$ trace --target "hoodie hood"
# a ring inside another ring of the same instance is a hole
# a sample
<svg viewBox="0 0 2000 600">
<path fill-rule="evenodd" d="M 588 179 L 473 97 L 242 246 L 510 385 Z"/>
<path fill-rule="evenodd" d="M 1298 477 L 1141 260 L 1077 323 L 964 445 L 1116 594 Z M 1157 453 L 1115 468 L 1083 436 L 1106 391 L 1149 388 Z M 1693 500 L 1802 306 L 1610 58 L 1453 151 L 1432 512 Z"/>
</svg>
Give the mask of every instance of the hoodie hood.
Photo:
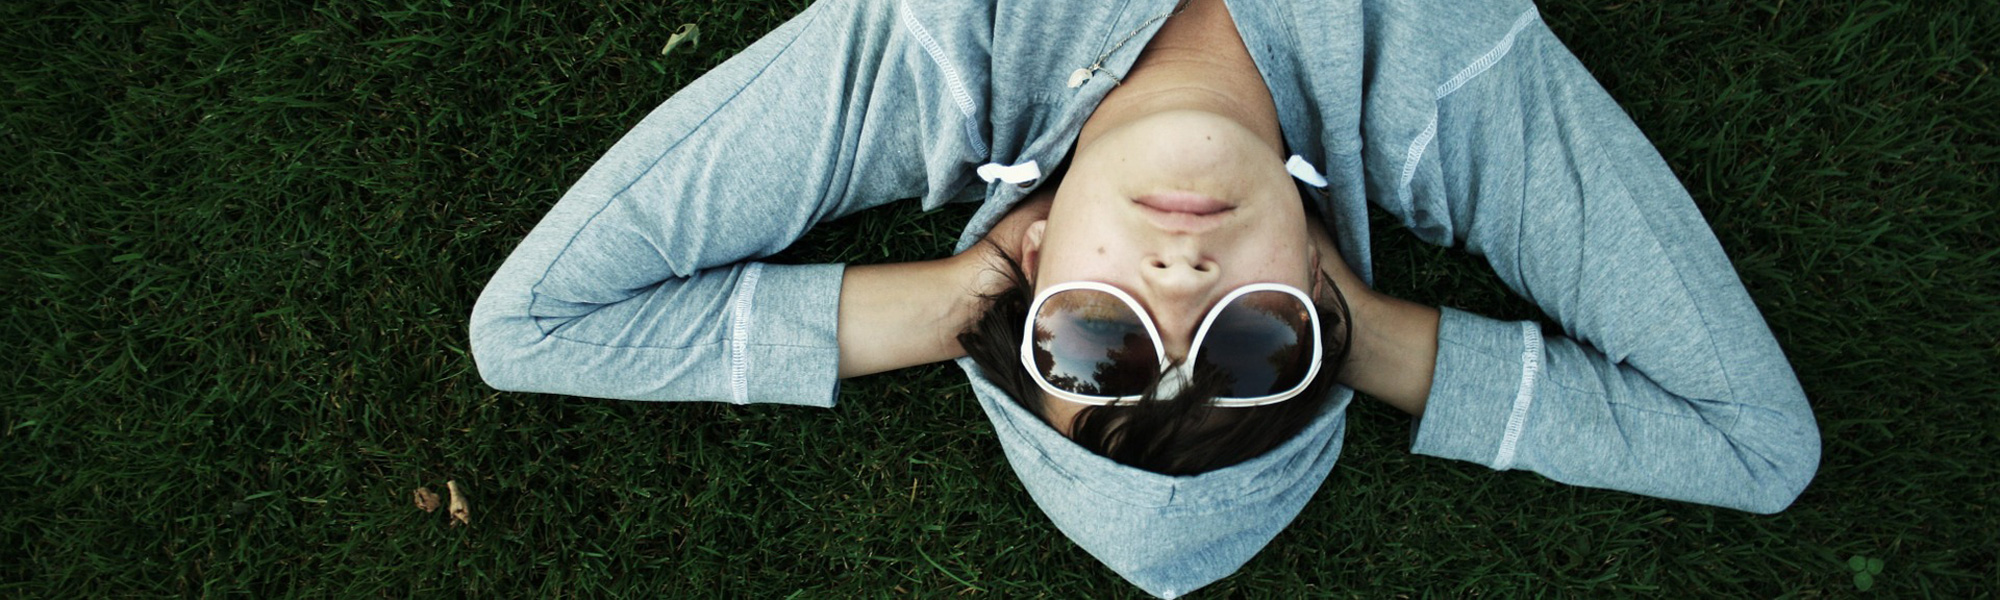
<svg viewBox="0 0 2000 600">
<path fill-rule="evenodd" d="M 1191 476 L 1168 476 L 1117 463 L 1070 441 L 992 384 L 969 358 L 961 360 L 1011 466 L 1036 504 L 1065 535 L 1128 581 L 1158 598 L 1176 598 L 1234 573 L 1294 519 L 1331 471 L 1342 446 L 1345 410 L 1353 391 L 1339 386 L 1312 423 L 1286 443 L 1261 456 L 1227 468 Z"/>
</svg>

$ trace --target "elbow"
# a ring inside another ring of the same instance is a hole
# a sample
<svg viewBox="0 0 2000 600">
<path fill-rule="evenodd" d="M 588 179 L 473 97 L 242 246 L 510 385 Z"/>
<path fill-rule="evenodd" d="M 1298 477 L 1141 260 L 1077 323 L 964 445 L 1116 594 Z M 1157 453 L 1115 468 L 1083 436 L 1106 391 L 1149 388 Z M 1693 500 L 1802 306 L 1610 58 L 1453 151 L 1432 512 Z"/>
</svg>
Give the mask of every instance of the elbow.
<svg viewBox="0 0 2000 600">
<path fill-rule="evenodd" d="M 524 311 L 516 313 L 505 310 L 490 287 L 476 303 L 468 325 L 468 348 L 480 377 L 488 386 L 501 391 L 530 391 L 532 376 L 529 362 L 524 358 L 530 353 L 533 343 L 527 332 L 535 330 L 532 319 Z"/>
<path fill-rule="evenodd" d="M 1816 426 L 1808 424 L 1808 434 L 1798 442 L 1799 450 L 1794 463 L 1786 466 L 1779 475 L 1779 483 L 1775 488 L 1769 502 L 1758 511 L 1759 514 L 1775 514 L 1791 506 L 1802 494 L 1816 475 L 1821 455 L 1821 440 Z"/>
<path fill-rule="evenodd" d="M 1764 485 L 1758 486 L 1759 492 L 1744 509 L 1757 514 L 1775 514 L 1788 508 L 1799 498 L 1815 476 L 1821 459 L 1822 441 L 1816 421 L 1809 409 L 1784 420 L 1786 426 L 1775 430 L 1759 450 L 1766 466 Z"/>
<path fill-rule="evenodd" d="M 512 354 L 493 331 L 490 323 L 483 323 L 476 315 L 469 327 L 469 349 L 481 380 L 494 389 L 505 391 L 520 391 L 514 374 L 519 370 L 506 358 Z"/>
<path fill-rule="evenodd" d="M 521 391 L 517 379 L 514 375 L 519 370 L 505 358 L 510 355 L 506 347 L 499 345 L 495 337 L 482 331 L 476 320 L 470 329 L 470 342 L 469 346 L 477 372 L 483 382 L 490 387 L 503 391 Z"/>
<path fill-rule="evenodd" d="M 1781 512 L 1792 506 L 1808 486 L 1816 472 L 1817 460 L 1817 445 L 1815 445 L 1813 465 L 1788 470 L 1777 474 L 1774 481 L 1762 487 L 1757 495 L 1742 509 L 1756 514 L 1769 515 Z"/>
</svg>

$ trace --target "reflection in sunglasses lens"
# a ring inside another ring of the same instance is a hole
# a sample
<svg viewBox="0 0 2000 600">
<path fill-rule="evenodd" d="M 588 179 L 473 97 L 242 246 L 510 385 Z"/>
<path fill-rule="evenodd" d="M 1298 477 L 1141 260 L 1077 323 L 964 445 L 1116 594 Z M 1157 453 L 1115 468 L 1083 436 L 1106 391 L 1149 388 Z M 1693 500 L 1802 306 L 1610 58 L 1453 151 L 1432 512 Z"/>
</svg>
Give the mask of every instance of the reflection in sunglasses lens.
<svg viewBox="0 0 2000 600">
<path fill-rule="evenodd" d="M 1197 360 L 1203 366 L 1224 374 L 1228 380 L 1225 395 L 1232 397 L 1258 397 L 1283 393 L 1301 385 L 1310 369 L 1311 353 L 1310 308 L 1290 294 L 1272 291 L 1260 291 L 1246 294 L 1233 301 L 1216 316 L 1203 339 Z"/>
<path fill-rule="evenodd" d="M 1156 374 L 1158 354 L 1141 316 L 1119 298 L 1101 291 L 1080 289 L 1060 292 L 1046 299 L 1038 310 L 1033 323 L 1033 359 L 1040 376 L 1056 388 L 1083 395 L 1112 397 L 1135 396 L 1143 393 Z"/>
</svg>

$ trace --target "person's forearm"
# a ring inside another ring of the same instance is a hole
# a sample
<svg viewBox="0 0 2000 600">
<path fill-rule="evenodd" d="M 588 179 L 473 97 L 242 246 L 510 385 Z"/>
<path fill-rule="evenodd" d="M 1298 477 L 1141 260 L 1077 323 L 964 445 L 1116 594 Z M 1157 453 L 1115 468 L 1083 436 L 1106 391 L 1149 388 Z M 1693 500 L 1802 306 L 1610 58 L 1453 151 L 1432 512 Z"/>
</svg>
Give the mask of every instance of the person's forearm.
<svg viewBox="0 0 2000 600">
<path fill-rule="evenodd" d="M 1368 292 L 1349 297 L 1356 324 L 1352 348 L 1340 378 L 1341 383 L 1385 402 L 1411 415 L 1422 415 L 1426 403 L 1435 367 L 1440 312 L 1437 308 L 1378 294 Z"/>
<path fill-rule="evenodd" d="M 958 255 L 934 260 L 893 264 L 848 266 L 844 275 L 839 309 L 838 342 L 840 350 L 839 377 L 846 378 L 963 357 L 965 352 L 956 339 L 988 306 L 984 296 L 1005 291 L 1018 282 L 1006 274 L 1003 256 L 1020 257 L 1019 243 L 1032 223 L 1047 216 L 1054 192 L 1051 188 L 1025 199 L 992 227 L 983 241 Z"/>
<path fill-rule="evenodd" d="M 957 358 L 965 354 L 956 339 L 979 301 L 963 280 L 963 265 L 955 258 L 892 264 L 847 266 L 843 279 L 838 317 L 839 377 L 847 378 Z"/>
<path fill-rule="evenodd" d="M 1338 380 L 1342 384 L 1383 401 L 1413 415 L 1422 415 L 1435 369 L 1438 333 L 1441 315 L 1437 308 L 1403 300 L 1373 291 L 1345 263 L 1331 237 L 1319 223 L 1315 222 L 1308 227 L 1320 255 L 1319 265 L 1346 299 L 1355 327 L 1352 344 Z"/>
</svg>

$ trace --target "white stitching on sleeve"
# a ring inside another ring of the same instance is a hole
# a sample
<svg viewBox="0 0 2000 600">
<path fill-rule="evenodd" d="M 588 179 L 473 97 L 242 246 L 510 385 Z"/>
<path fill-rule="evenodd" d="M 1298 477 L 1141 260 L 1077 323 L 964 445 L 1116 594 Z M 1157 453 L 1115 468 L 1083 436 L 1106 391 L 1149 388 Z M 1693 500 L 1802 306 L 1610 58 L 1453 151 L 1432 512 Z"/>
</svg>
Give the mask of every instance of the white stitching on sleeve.
<svg viewBox="0 0 2000 600">
<path fill-rule="evenodd" d="M 1510 30 L 1497 45 L 1437 88 L 1434 94 L 1434 101 L 1440 101 L 1461 87 L 1472 78 L 1489 69 L 1509 53 L 1516 37 L 1526 27 L 1537 19 L 1538 13 L 1531 7 L 1519 17 Z M 1422 155 L 1436 134 L 1439 116 L 1434 103 L 1429 124 L 1411 143 L 1406 153 L 1405 162 L 1400 174 L 1398 185 L 1398 196 L 1406 205 L 1409 201 L 1409 188 Z"/>
<path fill-rule="evenodd" d="M 730 386 L 733 403 L 740 405 L 749 403 L 747 378 L 750 366 L 748 348 L 753 323 L 754 299 L 763 263 L 750 263 L 745 268 L 737 288 L 732 306 L 731 327 L 731 361 Z"/>
<path fill-rule="evenodd" d="M 955 103 L 964 117 L 964 129 L 969 141 L 977 155 L 986 156 L 989 151 L 977 128 L 976 110 L 971 95 L 967 90 L 958 72 L 946 58 L 941 47 L 915 17 L 913 11 L 905 4 L 898 7 L 903 24 L 942 72 Z"/>
<path fill-rule="evenodd" d="M 1534 388 L 1538 375 L 1543 344 L 1539 326 L 1531 321 L 1521 322 L 1524 347 L 1522 354 L 1522 376 L 1515 400 L 1507 422 L 1502 440 L 1492 468 L 1496 470 L 1506 470 L 1511 468 L 1516 454 L 1518 442 L 1524 430 L 1530 407 L 1533 401 Z"/>
</svg>

